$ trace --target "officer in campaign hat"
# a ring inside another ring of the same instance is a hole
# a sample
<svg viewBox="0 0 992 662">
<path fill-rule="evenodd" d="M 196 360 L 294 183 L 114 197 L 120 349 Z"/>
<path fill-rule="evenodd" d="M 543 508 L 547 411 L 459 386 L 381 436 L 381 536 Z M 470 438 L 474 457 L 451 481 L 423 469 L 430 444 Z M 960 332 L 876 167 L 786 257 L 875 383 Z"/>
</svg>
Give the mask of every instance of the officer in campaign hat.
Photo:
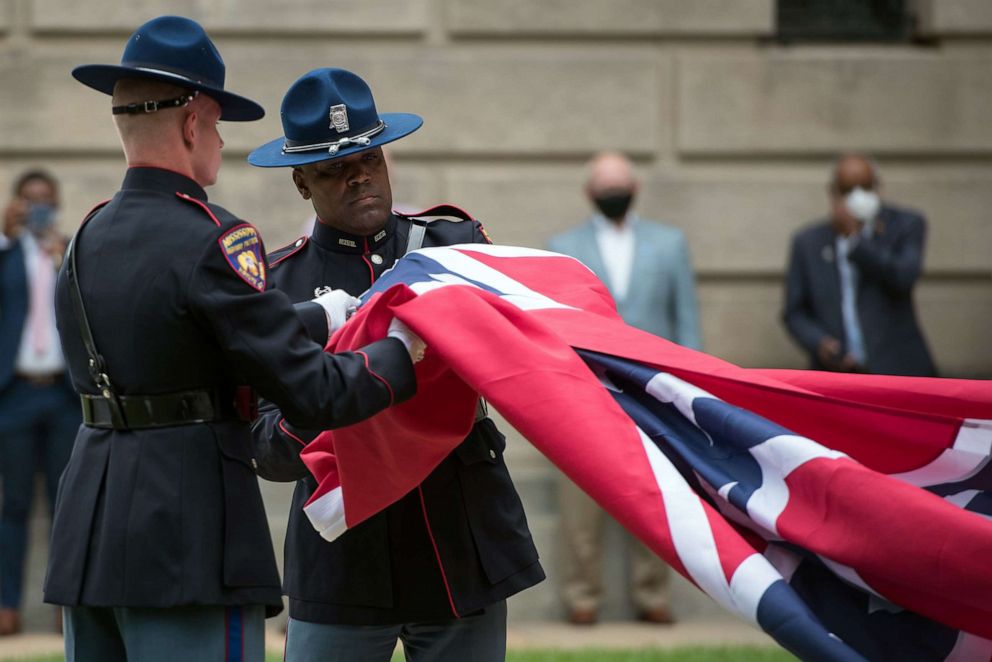
<svg viewBox="0 0 992 662">
<path fill-rule="evenodd" d="M 120 65 L 87 65 L 72 71 L 77 80 L 113 97 L 112 110 L 129 167 L 120 191 L 90 214 L 74 238 L 57 281 L 56 303 L 58 324 L 72 379 L 81 399 L 84 420 L 62 481 L 54 519 L 45 600 L 64 606 L 67 660 L 218 660 L 235 651 L 244 660 L 263 660 L 263 617 L 282 608 L 279 579 L 255 472 L 250 435 L 254 389 L 279 406 L 292 424 L 317 429 L 356 422 L 412 395 L 415 389 L 411 358 L 420 340 L 398 323 L 385 338 L 354 353 L 326 354 L 321 349 L 334 325 L 342 323 L 351 297 L 338 291 L 294 307 L 283 292 L 272 289 L 263 244 L 255 228 L 208 200 L 203 188 L 215 182 L 223 144 L 216 121 L 261 119 L 264 110 L 255 102 L 224 90 L 224 62 L 200 25 L 186 18 L 164 16 L 142 25 L 128 40 Z"/>
<path fill-rule="evenodd" d="M 519 498 L 502 459 L 506 441 L 481 406 L 470 435 L 416 489 L 392 506 L 328 543 L 311 527 L 301 508 L 318 486 L 299 459 L 299 450 L 317 434 L 317 429 L 293 425 L 275 403 L 262 402 L 260 417 L 252 427 L 261 476 L 275 480 L 297 480 L 285 547 L 285 590 L 291 600 L 286 657 L 291 662 L 315 660 L 389 660 L 399 638 L 409 660 L 502 660 L 505 654 L 506 598 L 541 581 L 544 577 Z M 409 113 L 378 113 L 370 88 L 358 75 L 341 69 L 323 68 L 306 73 L 289 88 L 280 107 L 284 135 L 252 151 L 248 162 L 259 167 L 292 167 L 292 178 L 302 198 L 311 202 L 318 218 L 311 234 L 270 255 L 272 284 L 295 301 L 305 301 L 324 288 L 342 288 L 354 296 L 363 292 L 405 253 L 416 248 L 489 241 L 481 224 L 456 207 L 444 204 L 411 217 L 392 211 L 391 186 L 381 146 L 410 134 L 422 125 L 421 118 Z"/>
</svg>

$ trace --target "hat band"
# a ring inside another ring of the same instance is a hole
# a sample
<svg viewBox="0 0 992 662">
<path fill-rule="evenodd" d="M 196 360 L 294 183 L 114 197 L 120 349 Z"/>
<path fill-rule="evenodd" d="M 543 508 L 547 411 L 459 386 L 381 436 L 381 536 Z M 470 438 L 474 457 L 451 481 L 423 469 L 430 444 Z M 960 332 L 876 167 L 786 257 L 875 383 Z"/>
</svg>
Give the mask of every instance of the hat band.
<svg viewBox="0 0 992 662">
<path fill-rule="evenodd" d="M 306 144 L 293 144 L 297 141 L 286 139 L 282 151 L 283 154 L 287 154 L 314 151 L 326 148 L 329 155 L 335 155 L 342 147 L 346 147 L 350 145 L 356 145 L 367 146 L 371 144 L 371 138 L 385 130 L 386 126 L 384 122 L 380 120 L 372 129 L 363 132 L 350 137 L 344 137 L 338 140 L 320 143 Z"/>
<path fill-rule="evenodd" d="M 137 71 L 160 75 L 176 79 L 188 83 L 192 83 L 198 85 L 207 85 L 222 88 L 222 84 L 220 85 L 209 79 L 196 79 L 186 75 L 163 69 L 143 66 L 130 66 Z"/>
</svg>

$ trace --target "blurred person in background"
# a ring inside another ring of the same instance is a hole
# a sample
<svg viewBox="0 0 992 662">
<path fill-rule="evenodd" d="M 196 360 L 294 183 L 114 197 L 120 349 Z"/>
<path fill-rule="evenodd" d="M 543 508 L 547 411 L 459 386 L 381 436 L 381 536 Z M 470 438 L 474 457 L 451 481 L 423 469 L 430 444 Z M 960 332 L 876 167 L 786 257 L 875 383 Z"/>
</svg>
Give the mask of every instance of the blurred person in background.
<svg viewBox="0 0 992 662">
<path fill-rule="evenodd" d="M 640 218 L 630 210 L 640 186 L 629 158 L 617 152 L 603 152 L 591 159 L 585 191 L 596 213 L 580 226 L 549 239 L 547 249 L 579 259 L 605 283 L 617 304 L 618 312 L 628 324 L 695 350 L 701 347 L 695 281 L 688 247 L 683 233 L 676 228 Z M 602 552 L 604 512 L 587 495 L 566 478 L 560 478 L 560 494 L 565 572 L 563 598 L 573 624 L 592 624 L 597 620 L 602 594 Z M 668 567 L 640 542 L 628 536 L 631 559 L 631 597 L 641 621 L 664 624 L 675 622 L 668 603 L 667 586 Z"/>
<path fill-rule="evenodd" d="M 0 521 L 0 635 L 11 635 L 21 630 L 20 608 L 22 597 L 29 518 L 34 492 L 34 480 L 39 467 L 45 475 L 49 509 L 53 509 L 58 481 L 68 459 L 80 420 L 79 404 L 68 380 L 55 322 L 54 303 L 55 280 L 67 244 L 55 225 L 59 202 L 58 185 L 53 176 L 39 169 L 23 173 L 14 183 L 12 200 L 5 206 L 0 244 L 0 472 L 3 484 L 2 517 Z"/>
<path fill-rule="evenodd" d="M 783 319 L 791 336 L 809 355 L 812 369 L 894 375 L 935 376 L 937 372 L 916 317 L 912 293 L 922 270 L 927 222 L 919 212 L 882 203 L 879 193 L 879 178 L 876 166 L 861 154 L 844 154 L 836 160 L 829 186 L 830 216 L 798 231 L 793 237 L 787 273 Z"/>
</svg>

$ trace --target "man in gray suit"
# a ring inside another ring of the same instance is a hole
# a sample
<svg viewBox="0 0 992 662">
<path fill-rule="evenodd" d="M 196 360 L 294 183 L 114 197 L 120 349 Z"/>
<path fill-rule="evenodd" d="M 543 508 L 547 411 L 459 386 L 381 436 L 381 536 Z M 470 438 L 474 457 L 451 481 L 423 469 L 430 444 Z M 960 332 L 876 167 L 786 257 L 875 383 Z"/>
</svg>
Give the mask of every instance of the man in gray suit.
<svg viewBox="0 0 992 662">
<path fill-rule="evenodd" d="M 580 226 L 551 238 L 548 243 L 549 250 L 569 255 L 582 261 L 606 284 L 617 304 L 618 312 L 628 324 L 690 348 L 699 349 L 701 345 L 694 277 L 687 245 L 683 233 L 676 228 L 642 219 L 628 210 L 640 186 L 629 159 L 618 152 L 602 152 L 591 160 L 586 192 L 598 213 Z M 563 478 L 560 482 L 560 504 L 562 520 L 565 573 L 563 596 L 572 624 L 593 624 L 597 619 L 602 590 L 601 549 L 604 512 L 570 481 Z M 641 620 L 665 624 L 674 622 L 667 600 L 667 566 L 638 541 L 630 538 L 632 567 L 632 600 Z"/>
</svg>

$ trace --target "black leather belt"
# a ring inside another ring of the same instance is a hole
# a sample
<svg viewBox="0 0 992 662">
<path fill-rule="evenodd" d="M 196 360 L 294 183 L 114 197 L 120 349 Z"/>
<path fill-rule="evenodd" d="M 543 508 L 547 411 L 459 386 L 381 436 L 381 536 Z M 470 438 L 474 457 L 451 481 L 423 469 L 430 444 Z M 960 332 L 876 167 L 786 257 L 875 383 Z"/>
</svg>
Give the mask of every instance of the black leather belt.
<svg viewBox="0 0 992 662">
<path fill-rule="evenodd" d="M 167 394 L 142 396 L 130 395 L 117 396 L 124 419 L 124 426 L 114 426 L 111 401 L 101 395 L 80 394 L 84 424 L 94 427 L 108 429 L 143 429 L 204 423 L 225 420 L 251 420 L 251 412 L 241 407 L 241 388 L 234 392 L 228 391 L 225 398 L 216 391 L 198 390 Z"/>
</svg>

